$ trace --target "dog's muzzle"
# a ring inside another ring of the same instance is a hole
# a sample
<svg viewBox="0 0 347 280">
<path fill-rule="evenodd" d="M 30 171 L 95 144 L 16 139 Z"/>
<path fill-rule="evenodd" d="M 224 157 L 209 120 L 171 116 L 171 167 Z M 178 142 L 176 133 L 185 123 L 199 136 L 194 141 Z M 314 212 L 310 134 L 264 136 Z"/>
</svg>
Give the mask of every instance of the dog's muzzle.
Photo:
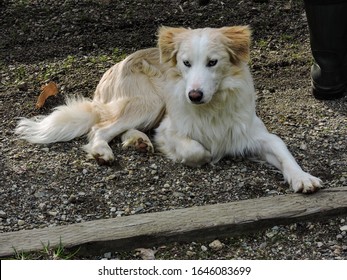
<svg viewBox="0 0 347 280">
<path fill-rule="evenodd" d="M 197 89 L 192 89 L 194 90 L 189 91 L 188 96 L 191 102 L 195 104 L 200 104 L 204 102 L 202 102 L 203 96 L 203 92 L 201 90 Z"/>
</svg>

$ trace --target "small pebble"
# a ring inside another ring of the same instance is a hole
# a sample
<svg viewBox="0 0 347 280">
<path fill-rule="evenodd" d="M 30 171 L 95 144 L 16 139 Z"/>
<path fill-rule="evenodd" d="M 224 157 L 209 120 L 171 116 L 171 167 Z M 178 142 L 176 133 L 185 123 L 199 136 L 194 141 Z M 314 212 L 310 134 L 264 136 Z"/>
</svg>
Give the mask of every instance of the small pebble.
<svg viewBox="0 0 347 280">
<path fill-rule="evenodd" d="M 74 203 L 78 200 L 77 199 L 75 195 L 71 195 L 68 200 L 69 203 Z"/>
<path fill-rule="evenodd" d="M 22 83 L 19 83 L 17 87 L 18 87 L 19 90 L 24 91 L 28 91 L 28 83 L 24 82 L 20 82 Z"/>
<path fill-rule="evenodd" d="M 120 216 L 124 215 L 125 212 L 123 211 L 117 211 L 114 213 L 118 216 Z"/>
<path fill-rule="evenodd" d="M 204 253 L 205 252 L 209 249 L 205 246 L 203 245 L 202 244 L 201 249 Z"/>
<path fill-rule="evenodd" d="M 176 197 L 181 198 L 179 197 L 184 197 L 184 194 L 180 192 L 173 192 L 173 196 Z"/>
<path fill-rule="evenodd" d="M 192 257 L 196 255 L 196 253 L 191 251 L 187 251 L 186 254 L 188 257 Z"/>
<path fill-rule="evenodd" d="M 53 216 L 55 216 L 59 213 L 55 211 L 48 211 L 48 213 L 47 211 L 48 215 Z"/>
<path fill-rule="evenodd" d="M 307 144 L 305 143 L 301 143 L 300 148 L 302 150 L 307 150 Z"/>
<path fill-rule="evenodd" d="M 271 238 L 273 238 L 277 233 L 273 231 L 268 232 L 266 233 L 266 237 Z"/>
<path fill-rule="evenodd" d="M 115 179 L 117 176 L 118 175 L 113 174 L 109 175 L 107 178 L 106 176 L 106 181 L 110 181 Z"/>
<path fill-rule="evenodd" d="M 138 207 L 134 210 L 134 213 L 138 213 L 143 211 L 144 209 L 144 208 L 140 206 Z"/>
<path fill-rule="evenodd" d="M 209 244 L 209 246 L 212 250 L 217 251 L 221 250 L 224 246 L 225 245 L 218 240 L 215 240 Z"/>
<path fill-rule="evenodd" d="M 38 206 L 39 209 L 42 210 L 46 210 L 47 206 L 46 203 L 40 203 Z"/>
<path fill-rule="evenodd" d="M 6 212 L 5 212 L 1 210 L 0 211 L 0 218 L 6 218 L 7 216 Z"/>
<path fill-rule="evenodd" d="M 156 170 L 158 168 L 156 164 L 153 164 L 149 167 Z"/>
<path fill-rule="evenodd" d="M 264 242 L 259 245 L 259 249 L 264 250 L 266 248 L 267 244 L 267 242 Z"/>
<path fill-rule="evenodd" d="M 341 226 L 340 229 L 342 231 L 347 231 L 347 225 L 343 225 L 345 226 Z"/>
</svg>

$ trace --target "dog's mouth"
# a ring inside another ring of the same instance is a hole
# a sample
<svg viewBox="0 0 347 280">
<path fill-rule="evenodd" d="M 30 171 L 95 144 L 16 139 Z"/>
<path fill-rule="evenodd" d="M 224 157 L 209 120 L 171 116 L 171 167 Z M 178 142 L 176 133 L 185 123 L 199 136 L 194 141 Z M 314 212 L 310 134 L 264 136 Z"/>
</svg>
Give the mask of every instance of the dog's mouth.
<svg viewBox="0 0 347 280">
<path fill-rule="evenodd" d="M 202 105 L 206 103 L 202 101 L 198 102 L 191 102 L 191 104 L 196 105 Z"/>
</svg>

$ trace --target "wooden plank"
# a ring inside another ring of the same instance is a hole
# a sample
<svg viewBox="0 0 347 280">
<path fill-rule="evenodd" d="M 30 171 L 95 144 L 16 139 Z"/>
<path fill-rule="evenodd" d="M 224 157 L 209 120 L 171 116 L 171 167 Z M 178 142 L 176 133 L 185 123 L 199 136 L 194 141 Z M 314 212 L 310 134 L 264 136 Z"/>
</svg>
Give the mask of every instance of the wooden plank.
<svg viewBox="0 0 347 280">
<path fill-rule="evenodd" d="M 220 238 L 244 233 L 275 225 L 288 224 L 299 221 L 333 217 L 347 214 L 347 187 L 337 187 L 339 188 L 324 189 L 313 195 L 292 194 L 254 199 L 221 204 L 202 206 L 155 213 L 140 214 L 131 216 L 113 218 L 41 229 L 26 230 L 15 232 L 0 233 L 0 257 L 14 254 L 14 248 L 19 252 L 42 250 L 44 244 L 54 247 L 58 246 L 61 241 L 65 248 L 80 247 L 80 254 L 101 254 L 105 252 L 153 246 L 178 241 L 185 241 L 208 240 L 218 237 Z"/>
</svg>

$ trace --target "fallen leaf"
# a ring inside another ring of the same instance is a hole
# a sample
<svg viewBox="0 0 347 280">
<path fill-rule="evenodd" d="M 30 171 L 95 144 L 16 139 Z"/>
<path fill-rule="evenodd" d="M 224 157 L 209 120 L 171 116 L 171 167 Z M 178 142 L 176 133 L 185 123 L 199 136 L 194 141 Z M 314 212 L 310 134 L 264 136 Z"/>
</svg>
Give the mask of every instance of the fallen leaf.
<svg viewBox="0 0 347 280">
<path fill-rule="evenodd" d="M 47 84 L 41 87 L 41 93 L 38 98 L 36 105 L 36 107 L 37 109 L 42 108 L 46 100 L 49 96 L 55 96 L 58 92 L 58 88 L 56 83 L 51 81 Z"/>
<path fill-rule="evenodd" d="M 155 255 L 157 252 L 157 250 L 147 249 L 143 248 L 139 248 L 134 251 L 138 252 L 138 256 L 139 256 L 144 260 L 155 260 Z"/>
</svg>

